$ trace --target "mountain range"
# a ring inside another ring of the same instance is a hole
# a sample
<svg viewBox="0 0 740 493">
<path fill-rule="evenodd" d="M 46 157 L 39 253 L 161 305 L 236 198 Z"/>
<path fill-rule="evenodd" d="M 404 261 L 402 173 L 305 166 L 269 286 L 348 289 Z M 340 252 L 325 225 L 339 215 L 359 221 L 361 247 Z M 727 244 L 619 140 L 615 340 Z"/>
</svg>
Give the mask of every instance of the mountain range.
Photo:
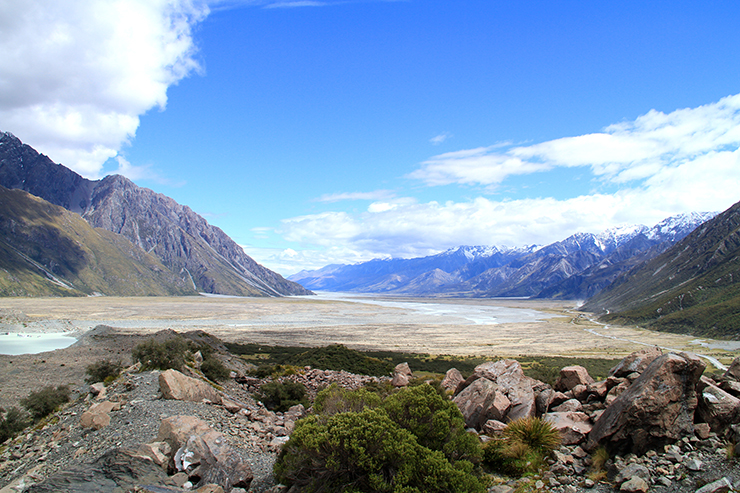
<svg viewBox="0 0 740 493">
<path fill-rule="evenodd" d="M 174 280 L 165 280 L 165 284 L 172 282 L 174 286 L 186 285 L 183 292 L 193 293 L 198 292 L 244 296 L 275 296 L 312 294 L 307 289 L 258 264 L 220 229 L 211 225 L 188 207 L 179 204 L 169 197 L 138 186 L 123 176 L 111 174 L 100 180 L 89 180 L 44 156 L 9 133 L 0 131 L 0 185 L 8 189 L 19 189 L 79 215 L 95 230 L 106 230 L 126 239 L 136 249 L 123 248 L 132 259 L 147 253 L 174 275 Z M 103 290 L 101 294 L 117 294 L 117 290 Z M 8 217 L 9 211 L 0 211 Z M 117 237 L 113 242 L 121 242 Z"/>
<path fill-rule="evenodd" d="M 526 297 L 564 299 L 587 299 L 611 284 L 620 274 L 661 253 L 683 238 L 716 213 L 690 213 L 671 217 L 652 227 L 642 225 L 609 229 L 599 234 L 577 233 L 561 241 L 542 247 L 501 248 L 493 246 L 460 246 L 432 256 L 409 259 L 377 259 L 353 265 L 330 265 L 318 270 L 300 272 L 288 278 L 310 289 L 319 290 L 398 294 L 419 296 Z"/>
<path fill-rule="evenodd" d="M 670 249 L 639 265 L 616 280 L 608 287 L 593 297 L 581 308 L 585 311 L 600 313 L 603 321 L 645 325 L 655 329 L 719 337 L 737 337 L 740 332 L 740 202 L 698 227 Z"/>
</svg>

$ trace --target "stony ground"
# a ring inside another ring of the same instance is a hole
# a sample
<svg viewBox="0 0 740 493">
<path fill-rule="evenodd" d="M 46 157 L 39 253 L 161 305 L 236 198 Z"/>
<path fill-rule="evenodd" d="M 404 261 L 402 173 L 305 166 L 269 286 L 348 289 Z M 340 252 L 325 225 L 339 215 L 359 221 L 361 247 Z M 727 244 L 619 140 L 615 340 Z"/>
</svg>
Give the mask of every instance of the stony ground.
<svg viewBox="0 0 740 493">
<path fill-rule="evenodd" d="M 254 430 L 251 420 L 243 415 L 233 414 L 219 406 L 207 404 L 161 399 L 157 371 L 127 374 L 108 389 L 106 398 L 120 401 L 123 405 L 119 411 L 110 412 L 111 424 L 99 430 L 83 429 L 79 423 L 81 414 L 91 406 L 90 396 L 81 396 L 40 429 L 34 429 L 15 439 L 0 455 L 0 488 L 25 475 L 27 484 L 35 479 L 42 479 L 55 472 L 67 470 L 76 465 L 88 463 L 111 449 L 135 447 L 140 444 L 155 441 L 161 420 L 166 417 L 178 415 L 195 416 L 209 423 L 212 428 L 225 434 L 231 444 L 250 465 L 255 476 L 249 491 L 258 492 L 264 491 L 273 485 L 272 470 L 277 447 L 270 444 L 271 436 Z M 239 395 L 240 400 L 256 411 L 258 407 L 247 395 Z M 236 385 L 229 385 L 226 390 L 237 395 L 241 393 Z"/>
</svg>

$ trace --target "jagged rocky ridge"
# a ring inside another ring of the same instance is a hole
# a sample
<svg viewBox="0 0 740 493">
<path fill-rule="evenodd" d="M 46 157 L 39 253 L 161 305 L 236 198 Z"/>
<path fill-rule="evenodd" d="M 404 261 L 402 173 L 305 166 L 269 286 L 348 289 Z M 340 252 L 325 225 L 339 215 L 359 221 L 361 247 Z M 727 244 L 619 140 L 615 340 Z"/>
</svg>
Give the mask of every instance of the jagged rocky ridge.
<svg viewBox="0 0 740 493">
<path fill-rule="evenodd" d="M 564 367 L 554 387 L 525 376 L 516 360 L 498 360 L 480 364 L 466 380 L 452 368 L 442 382 L 470 426 L 484 441 L 497 434 L 506 422 L 525 416 L 542 416 L 562 432 L 563 444 L 548 460 L 548 468 L 535 478 L 494 482 L 491 493 L 512 493 L 516 487 L 562 493 L 626 491 L 692 493 L 717 493 L 740 487 L 737 459 L 727 457 L 727 444 L 740 439 L 740 357 L 722 374 L 712 378 L 701 376 L 705 364 L 690 353 L 663 353 L 654 347 L 629 355 L 611 370 L 609 378 L 596 383 L 581 366 Z M 189 487 L 210 488 L 197 491 L 286 492 L 287 488 L 274 484 L 270 472 L 276 454 L 306 410 L 298 406 L 283 414 L 269 411 L 251 397 L 251 393 L 270 380 L 244 377 L 245 363 L 221 350 L 216 355 L 235 371 L 219 392 L 201 380 L 196 367 L 182 370 L 190 376 L 174 371 L 141 373 L 133 366 L 107 388 L 100 385 L 79 388 L 80 398 L 42 426 L 29 430 L 0 451 L 0 486 L 10 491 L 42 492 L 57 491 L 110 491 L 119 486 L 127 491 L 180 493 Z M 285 378 L 305 384 L 314 396 L 316 390 L 332 382 L 354 389 L 378 378 L 306 368 Z M 603 474 L 594 480 L 587 475 L 597 447 L 605 446 L 612 454 Z M 391 381 L 395 387 L 406 386 L 413 374 L 407 364 L 398 365 Z M 112 331 L 95 329 L 96 343 L 120 348 L 119 340 L 105 341 Z M 189 333 L 184 336 L 203 339 L 204 333 Z M 172 337 L 172 331 L 157 336 Z"/>
<path fill-rule="evenodd" d="M 170 198 L 138 186 L 121 175 L 110 175 L 100 180 L 88 180 L 69 169 L 52 161 L 9 133 L 0 133 L 0 185 L 12 189 L 21 189 L 81 215 L 90 225 L 122 235 L 144 251 L 154 255 L 181 279 L 187 281 L 195 290 L 208 293 L 249 296 L 310 295 L 307 289 L 258 264 L 221 230 L 213 226 L 186 206 L 181 205 Z"/>
<path fill-rule="evenodd" d="M 700 224 L 712 217 L 715 213 L 691 213 L 671 217 L 652 227 L 638 226 L 611 229 L 599 234 L 577 233 L 561 241 L 543 247 L 533 246 L 518 248 L 476 247 L 462 246 L 428 257 L 409 259 L 377 259 L 353 265 L 330 265 L 316 271 L 302 271 L 288 278 L 310 289 L 320 290 L 415 295 L 437 295 L 483 297 L 529 297 L 563 299 L 587 299 L 606 287 L 620 274 L 657 255 L 684 237 Z"/>
</svg>

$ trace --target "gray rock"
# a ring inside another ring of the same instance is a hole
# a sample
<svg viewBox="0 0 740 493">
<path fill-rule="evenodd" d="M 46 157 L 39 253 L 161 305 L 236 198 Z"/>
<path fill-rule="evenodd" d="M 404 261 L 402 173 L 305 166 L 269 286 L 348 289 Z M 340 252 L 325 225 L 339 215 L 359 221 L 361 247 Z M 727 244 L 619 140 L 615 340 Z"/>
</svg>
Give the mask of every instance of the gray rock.
<svg viewBox="0 0 740 493">
<path fill-rule="evenodd" d="M 732 484 L 727 477 L 723 477 L 723 478 L 708 484 L 698 489 L 695 493 L 726 493 L 732 490 Z"/>
</svg>

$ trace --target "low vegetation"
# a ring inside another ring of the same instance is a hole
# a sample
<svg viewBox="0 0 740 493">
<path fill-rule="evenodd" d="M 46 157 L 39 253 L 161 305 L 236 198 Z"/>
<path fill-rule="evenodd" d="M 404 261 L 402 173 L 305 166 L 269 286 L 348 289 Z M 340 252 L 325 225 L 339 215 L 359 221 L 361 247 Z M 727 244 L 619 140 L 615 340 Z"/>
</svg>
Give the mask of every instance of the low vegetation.
<svg viewBox="0 0 740 493">
<path fill-rule="evenodd" d="M 310 366 L 317 369 L 334 370 L 343 370 L 354 373 L 378 376 L 389 375 L 397 364 L 407 362 L 414 372 L 422 372 L 430 374 L 443 374 L 453 367 L 458 369 L 465 376 L 470 375 L 475 367 L 483 362 L 499 359 L 495 357 L 472 357 L 410 353 L 386 351 L 360 351 L 337 345 L 309 349 L 298 347 L 274 346 L 245 343 L 225 343 L 229 351 L 257 365 L 254 375 L 260 378 L 272 375 L 284 374 L 286 369 L 292 366 Z M 621 359 L 574 358 L 538 356 L 516 356 L 526 375 L 552 385 L 558 379 L 560 368 L 576 364 L 584 366 L 595 379 L 607 378 L 609 369 L 618 363 Z"/>
<path fill-rule="evenodd" d="M 282 382 L 271 382 L 261 386 L 257 396 L 269 410 L 277 412 L 284 412 L 296 405 L 301 404 L 308 408 L 310 404 L 308 401 L 305 386 L 299 383 L 290 381 Z"/>
<path fill-rule="evenodd" d="M 485 464 L 494 470 L 501 473 L 519 476 L 534 473 L 544 467 L 547 456 L 560 445 L 561 439 L 559 432 L 552 427 L 549 422 L 536 417 L 529 417 L 514 421 L 508 424 L 501 435 L 487 442 L 484 447 L 483 458 Z"/>
<path fill-rule="evenodd" d="M 188 350 L 188 346 L 184 338 L 178 336 L 162 341 L 158 341 L 154 339 L 149 339 L 134 347 L 132 351 L 132 360 L 142 363 L 142 370 L 161 370 L 174 369 L 179 370 L 185 365 L 186 353 Z"/>
<path fill-rule="evenodd" d="M 11 438 L 15 437 L 17 434 L 31 424 L 30 416 L 22 410 L 16 407 L 12 407 L 6 412 L 4 409 L 0 408 L 0 444 Z"/>
<path fill-rule="evenodd" d="M 113 361 L 105 359 L 91 364 L 86 367 L 86 373 L 88 376 L 85 381 L 90 384 L 100 382 L 104 382 L 106 385 L 119 376 L 123 368 L 123 367 L 120 361 Z"/>
<path fill-rule="evenodd" d="M 39 421 L 53 412 L 63 404 L 69 402 L 70 398 L 70 388 L 64 384 L 56 387 L 51 386 L 47 386 L 38 391 L 32 392 L 25 398 L 20 401 L 21 405 L 28 410 L 34 422 Z"/>
<path fill-rule="evenodd" d="M 465 431 L 462 415 L 454 404 L 444 399 L 432 387 L 420 385 L 402 390 L 381 401 L 369 397 L 367 391 L 341 391 L 331 387 L 319 393 L 320 411 L 298 422 L 289 442 L 284 446 L 275 465 L 274 472 L 277 480 L 307 492 L 317 491 L 336 492 L 342 491 L 365 492 L 485 492 L 477 465 L 480 455 L 477 438 Z"/>
</svg>

